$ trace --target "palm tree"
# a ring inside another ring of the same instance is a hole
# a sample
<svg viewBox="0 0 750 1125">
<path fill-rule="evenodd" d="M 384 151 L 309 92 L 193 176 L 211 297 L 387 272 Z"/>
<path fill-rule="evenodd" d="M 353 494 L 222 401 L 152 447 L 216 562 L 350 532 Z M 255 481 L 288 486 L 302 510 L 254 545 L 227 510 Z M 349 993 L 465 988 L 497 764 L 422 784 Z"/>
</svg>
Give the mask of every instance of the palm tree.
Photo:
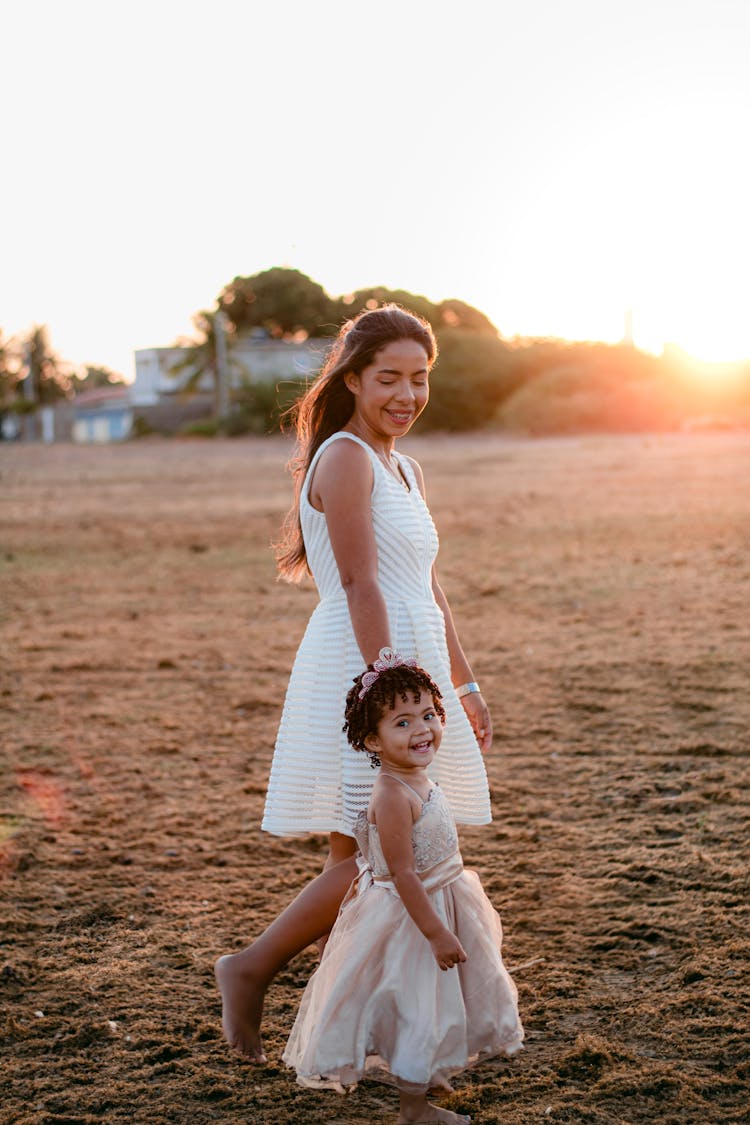
<svg viewBox="0 0 750 1125">
<path fill-rule="evenodd" d="M 176 377 L 187 373 L 187 377 L 181 388 L 183 393 L 189 395 L 195 393 L 199 388 L 202 377 L 208 373 L 212 383 L 214 416 L 219 420 L 227 415 L 229 406 L 229 378 L 232 371 L 247 375 L 247 371 L 239 361 L 232 357 L 227 346 L 227 335 L 233 332 L 233 327 L 222 311 L 201 310 L 192 317 L 199 338 L 184 342 L 184 356 L 170 367 L 169 373 Z"/>
<path fill-rule="evenodd" d="M 0 328 L 0 404 L 10 402 L 15 395 L 19 379 L 19 369 L 20 365 L 16 348 L 12 339 L 7 338 Z"/>
<path fill-rule="evenodd" d="M 37 404 L 46 405 L 66 396 L 70 387 L 70 378 L 66 366 L 52 349 L 46 325 L 34 325 L 25 340 L 23 346 L 25 357 L 24 367 L 25 397 Z"/>
</svg>

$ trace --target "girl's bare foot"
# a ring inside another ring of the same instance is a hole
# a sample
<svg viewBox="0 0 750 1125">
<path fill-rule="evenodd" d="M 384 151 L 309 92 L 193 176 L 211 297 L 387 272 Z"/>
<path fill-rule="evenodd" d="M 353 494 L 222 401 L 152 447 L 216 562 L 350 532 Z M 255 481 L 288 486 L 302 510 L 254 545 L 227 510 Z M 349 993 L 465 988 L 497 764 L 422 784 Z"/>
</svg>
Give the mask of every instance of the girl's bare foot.
<svg viewBox="0 0 750 1125">
<path fill-rule="evenodd" d="M 471 1118 L 429 1103 L 420 1110 L 422 1116 L 417 1117 L 405 1116 L 403 1107 L 398 1120 L 398 1125 L 469 1125 Z"/>
<path fill-rule="evenodd" d="M 260 1029 L 265 993 L 265 983 L 253 975 L 244 962 L 241 955 L 226 955 L 219 958 L 215 966 L 215 976 L 222 999 L 222 1025 L 227 1042 L 242 1056 L 252 1063 L 265 1064 L 267 1060 L 261 1042 Z"/>
</svg>

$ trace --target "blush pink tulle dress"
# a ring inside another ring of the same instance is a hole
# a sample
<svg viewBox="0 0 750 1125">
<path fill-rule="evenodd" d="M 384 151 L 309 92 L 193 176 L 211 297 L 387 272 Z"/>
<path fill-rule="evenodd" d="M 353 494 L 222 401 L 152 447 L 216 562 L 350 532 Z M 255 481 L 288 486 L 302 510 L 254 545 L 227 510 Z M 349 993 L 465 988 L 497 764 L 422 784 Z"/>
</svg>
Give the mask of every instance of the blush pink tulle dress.
<svg viewBox="0 0 750 1125">
<path fill-rule="evenodd" d="M 437 914 L 458 937 L 467 955 L 466 962 L 444 972 L 438 966 L 428 942 L 407 912 L 388 872 L 376 828 L 362 812 L 356 826 L 360 873 L 342 907 L 319 966 L 307 986 L 283 1057 L 303 1085 L 341 1090 L 364 1076 L 394 1081 L 407 1090 L 447 1084 L 451 1077 L 482 1058 L 513 1054 L 522 1046 L 523 1032 L 518 1012 L 516 988 L 501 959 L 501 920 L 484 893 L 476 873 L 464 869 L 453 817 L 441 788 L 434 784 L 411 833 L 417 870 Z"/>
</svg>

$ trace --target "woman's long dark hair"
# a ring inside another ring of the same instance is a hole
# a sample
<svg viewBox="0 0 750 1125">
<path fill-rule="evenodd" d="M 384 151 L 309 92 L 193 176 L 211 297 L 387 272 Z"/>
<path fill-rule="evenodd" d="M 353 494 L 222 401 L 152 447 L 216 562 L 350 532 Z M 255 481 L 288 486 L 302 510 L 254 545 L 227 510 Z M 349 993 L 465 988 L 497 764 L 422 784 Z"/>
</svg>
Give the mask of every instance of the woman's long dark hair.
<svg viewBox="0 0 750 1125">
<path fill-rule="evenodd" d="M 377 309 L 364 311 L 342 326 L 321 371 L 290 412 L 297 440 L 294 453 L 288 464 L 295 486 L 294 502 L 284 521 L 281 540 L 276 549 L 276 558 L 280 576 L 291 582 L 300 581 L 309 571 L 299 515 L 301 488 L 310 465 L 320 445 L 347 423 L 354 412 L 354 396 L 345 383 L 345 376 L 350 373 L 359 374 L 374 361 L 377 353 L 390 343 L 401 340 L 414 340 L 424 348 L 430 367 L 437 356 L 437 346 L 431 326 L 421 318 L 394 304 L 389 304 Z"/>
</svg>

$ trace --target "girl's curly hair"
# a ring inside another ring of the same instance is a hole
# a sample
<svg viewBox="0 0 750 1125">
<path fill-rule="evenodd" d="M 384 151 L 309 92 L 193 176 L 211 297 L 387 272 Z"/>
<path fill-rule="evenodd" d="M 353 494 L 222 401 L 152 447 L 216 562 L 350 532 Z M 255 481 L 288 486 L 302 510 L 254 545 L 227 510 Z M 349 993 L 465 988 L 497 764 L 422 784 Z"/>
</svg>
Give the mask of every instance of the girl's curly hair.
<svg viewBox="0 0 750 1125">
<path fill-rule="evenodd" d="M 394 709 L 397 697 L 406 703 L 411 697 L 415 703 L 423 692 L 431 695 L 435 712 L 443 724 L 445 723 L 445 710 L 441 701 L 442 695 L 437 685 L 423 668 L 404 665 L 399 665 L 379 673 L 376 680 L 360 700 L 364 672 L 355 679 L 347 695 L 345 709 L 345 720 L 343 728 L 352 747 L 369 755 L 373 769 L 381 765 L 379 756 L 365 745 L 366 738 L 374 734 L 385 711 Z M 366 671 L 373 671 L 372 663 Z"/>
</svg>

